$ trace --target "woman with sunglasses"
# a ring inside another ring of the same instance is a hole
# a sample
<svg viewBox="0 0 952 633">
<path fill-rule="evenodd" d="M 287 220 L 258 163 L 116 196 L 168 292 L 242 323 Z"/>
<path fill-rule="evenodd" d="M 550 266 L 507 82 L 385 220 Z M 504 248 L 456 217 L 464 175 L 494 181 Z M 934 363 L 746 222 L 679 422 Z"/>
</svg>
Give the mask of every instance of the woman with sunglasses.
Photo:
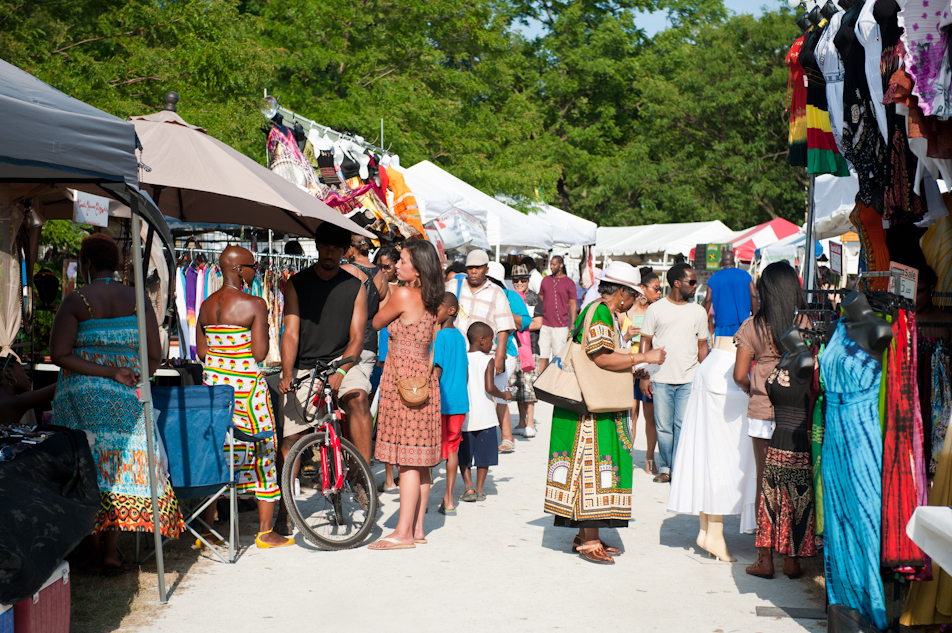
<svg viewBox="0 0 952 633">
<path fill-rule="evenodd" d="M 640 269 L 641 275 L 640 296 L 624 316 L 622 325 L 623 339 L 630 342 L 632 349 L 639 349 L 641 337 L 640 331 L 648 307 L 662 297 L 660 277 L 649 267 L 644 267 Z M 641 378 L 647 378 L 647 374 L 642 373 L 635 377 L 635 406 L 632 417 L 633 437 L 635 436 L 635 425 L 639 416 L 639 403 L 643 401 L 647 444 L 645 469 L 648 474 L 657 475 L 658 471 L 655 461 L 654 453 L 657 442 L 657 436 L 654 417 L 654 407 L 652 398 L 641 390 Z"/>
<path fill-rule="evenodd" d="M 519 423 L 513 430 L 513 434 L 533 438 L 537 433 L 534 423 L 534 405 L 537 400 L 533 387 L 535 380 L 539 374 L 538 370 L 540 357 L 539 334 L 542 324 L 542 301 L 538 294 L 529 289 L 530 273 L 528 267 L 522 264 L 512 266 L 511 279 L 515 291 L 521 296 L 532 313 L 532 319 L 527 331 L 516 333 L 520 359 L 523 355 L 524 343 L 528 342 L 534 366 L 531 370 L 524 370 L 520 363 L 510 377 L 510 385 L 518 388 L 513 399 L 517 402 L 519 413 Z"/>
<path fill-rule="evenodd" d="M 373 262 L 383 273 L 389 285 L 388 297 L 394 293 L 399 286 L 396 269 L 396 264 L 400 257 L 400 253 L 394 246 L 383 246 L 377 252 Z M 377 360 L 371 382 L 378 385 L 381 377 L 389 346 L 389 330 L 385 327 L 379 331 Z M 385 464 L 385 479 L 377 488 L 378 492 L 389 494 L 399 494 L 398 486 L 399 478 L 394 476 L 394 469 L 392 464 Z"/>
</svg>

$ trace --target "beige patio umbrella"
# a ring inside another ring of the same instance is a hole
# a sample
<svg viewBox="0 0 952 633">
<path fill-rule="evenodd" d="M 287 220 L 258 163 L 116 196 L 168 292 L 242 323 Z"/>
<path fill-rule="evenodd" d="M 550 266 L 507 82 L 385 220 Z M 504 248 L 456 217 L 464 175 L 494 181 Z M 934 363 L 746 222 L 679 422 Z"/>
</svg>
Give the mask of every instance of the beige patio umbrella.
<svg viewBox="0 0 952 633">
<path fill-rule="evenodd" d="M 177 97 L 167 96 L 167 109 L 154 114 L 130 118 L 143 148 L 140 153 L 140 186 L 151 194 L 163 214 L 187 222 L 214 222 L 252 226 L 308 236 L 323 222 L 329 222 L 353 232 L 369 237 L 376 237 L 316 198 L 233 148 L 207 134 L 205 130 L 184 121 L 173 109 Z"/>
</svg>

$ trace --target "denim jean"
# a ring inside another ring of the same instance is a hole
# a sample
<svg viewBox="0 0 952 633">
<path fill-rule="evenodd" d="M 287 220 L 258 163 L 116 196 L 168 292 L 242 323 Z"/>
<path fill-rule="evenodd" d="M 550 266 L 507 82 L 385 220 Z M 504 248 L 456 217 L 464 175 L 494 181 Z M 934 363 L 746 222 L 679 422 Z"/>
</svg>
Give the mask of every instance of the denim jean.
<svg viewBox="0 0 952 633">
<path fill-rule="evenodd" d="M 660 473 L 670 473 L 674 463 L 674 457 L 678 442 L 681 428 L 682 420 L 691 391 L 691 383 L 681 384 L 667 384 L 652 382 L 655 420 L 657 433 L 657 441 L 659 452 L 658 468 Z"/>
</svg>

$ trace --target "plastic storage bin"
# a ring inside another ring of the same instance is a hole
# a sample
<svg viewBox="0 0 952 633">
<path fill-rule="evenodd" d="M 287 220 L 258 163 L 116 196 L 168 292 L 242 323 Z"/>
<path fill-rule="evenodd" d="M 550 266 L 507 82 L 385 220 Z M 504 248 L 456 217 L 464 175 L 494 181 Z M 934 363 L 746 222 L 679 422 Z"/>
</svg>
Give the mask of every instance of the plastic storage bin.
<svg viewBox="0 0 952 633">
<path fill-rule="evenodd" d="M 70 565 L 64 561 L 54 572 L 39 591 L 29 598 L 13 606 L 14 633 L 69 633 L 70 621 Z M 0 633 L 4 631 L 0 626 Z"/>
</svg>

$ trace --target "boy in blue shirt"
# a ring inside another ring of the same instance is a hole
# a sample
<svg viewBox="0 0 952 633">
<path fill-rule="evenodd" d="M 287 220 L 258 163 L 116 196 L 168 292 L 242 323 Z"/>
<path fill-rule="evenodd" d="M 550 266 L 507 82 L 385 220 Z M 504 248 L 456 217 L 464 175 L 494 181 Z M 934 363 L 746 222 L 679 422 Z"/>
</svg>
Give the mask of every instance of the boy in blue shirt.
<svg viewBox="0 0 952 633">
<path fill-rule="evenodd" d="M 462 333 L 455 327 L 455 318 L 458 311 L 458 301 L 454 293 L 446 292 L 437 314 L 437 320 L 441 327 L 434 340 L 433 361 L 434 373 L 440 385 L 442 440 L 442 458 L 446 460 L 447 479 L 445 495 L 438 512 L 447 516 L 456 516 L 453 494 L 459 462 L 458 451 L 462 436 L 462 428 L 466 415 L 469 411 L 469 401 L 467 388 L 468 368 L 467 345 Z"/>
</svg>

